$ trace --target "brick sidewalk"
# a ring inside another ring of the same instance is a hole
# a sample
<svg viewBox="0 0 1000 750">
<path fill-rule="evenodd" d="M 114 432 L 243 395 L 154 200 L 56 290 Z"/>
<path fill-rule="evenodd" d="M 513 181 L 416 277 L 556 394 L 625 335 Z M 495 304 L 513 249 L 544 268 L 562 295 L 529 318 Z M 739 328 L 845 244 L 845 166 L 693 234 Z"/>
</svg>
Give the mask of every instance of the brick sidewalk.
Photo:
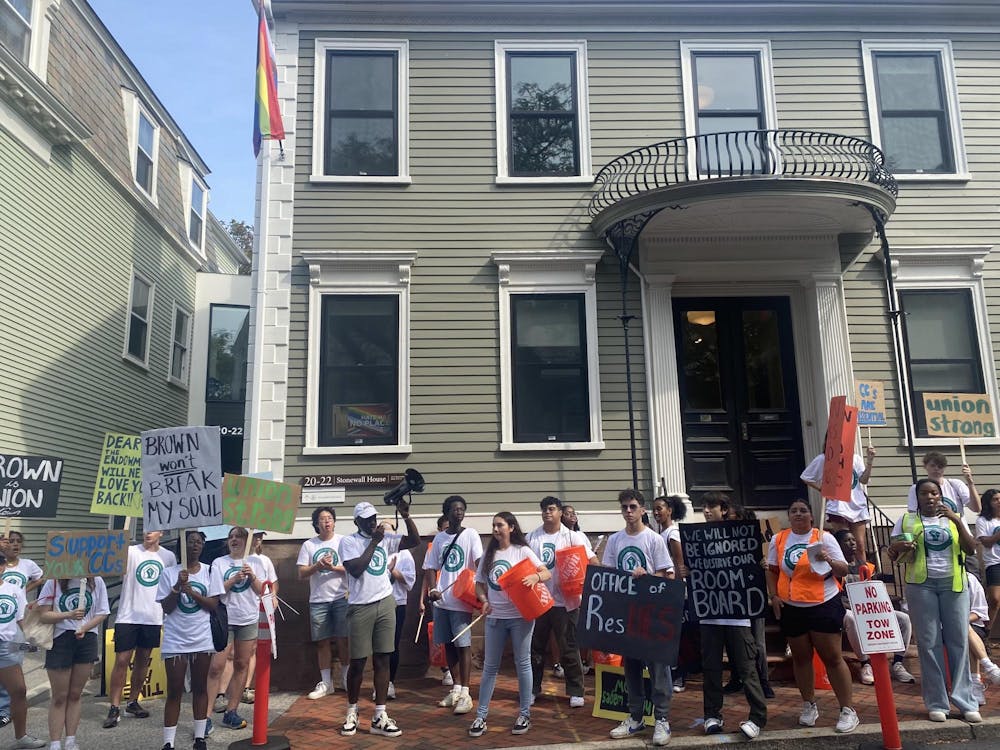
<svg viewBox="0 0 1000 750">
<path fill-rule="evenodd" d="M 435 680 L 416 678 L 397 682 L 398 700 L 390 701 L 389 712 L 404 732 L 396 739 L 368 735 L 368 728 L 372 712 L 372 700 L 362 697 L 360 730 L 353 738 L 341 737 L 339 731 L 346 709 L 346 695 L 340 692 L 316 702 L 302 697 L 272 726 L 272 732 L 285 734 L 294 750 L 327 750 L 331 748 L 398 748 L 402 750 L 441 750 L 454 747 L 534 747 L 550 744 L 607 740 L 615 721 L 593 717 L 593 676 L 587 677 L 587 707 L 571 710 L 563 694 L 563 682 L 547 675 L 543 688 L 545 692 L 532 709 L 532 728 L 526 735 L 514 736 L 508 731 L 516 716 L 517 687 L 512 667 L 505 667 L 499 678 L 491 707 L 487 734 L 476 740 L 465 733 L 475 714 L 454 717 L 449 710 L 435 706 L 447 689 Z M 674 695 L 670 715 L 674 746 L 687 737 L 701 737 L 702 695 L 700 675 L 688 677 L 686 692 Z M 795 730 L 802 699 L 792 682 L 772 683 L 777 697 L 769 702 L 769 722 L 760 739 L 765 739 L 769 730 Z M 893 684 L 899 722 L 927 719 L 920 695 L 919 684 Z M 854 683 L 854 703 L 864 725 L 877 725 L 879 721 L 874 687 Z M 831 691 L 816 692 L 821 715 L 816 729 L 832 735 L 837 716 L 836 701 Z M 727 696 L 724 716 L 726 731 L 736 731 L 740 721 L 746 718 L 746 705 L 742 694 Z M 1000 687 L 987 691 L 988 704 L 997 704 Z M 908 668 L 917 673 L 917 659 L 909 659 Z M 474 670 L 474 698 L 481 673 Z M 982 707 L 984 718 L 991 716 L 990 705 Z M 651 729 L 638 736 L 650 739 Z M 369 673 L 364 684 L 371 691 Z M 857 665 L 850 662 L 855 675 Z"/>
</svg>

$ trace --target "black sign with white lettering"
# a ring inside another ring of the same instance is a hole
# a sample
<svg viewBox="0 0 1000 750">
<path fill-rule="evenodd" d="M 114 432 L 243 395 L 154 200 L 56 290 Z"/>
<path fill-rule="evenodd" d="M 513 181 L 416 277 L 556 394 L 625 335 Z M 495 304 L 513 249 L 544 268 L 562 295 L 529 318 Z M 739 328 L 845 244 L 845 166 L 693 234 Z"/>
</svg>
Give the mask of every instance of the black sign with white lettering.
<svg viewBox="0 0 1000 750">
<path fill-rule="evenodd" d="M 620 570 L 591 565 L 587 568 L 578 624 L 578 645 L 633 658 L 676 665 L 684 604 L 684 586 L 682 582 L 651 575 L 636 578 Z"/>
<path fill-rule="evenodd" d="M 61 458 L 0 454 L 0 518 L 16 517 L 53 518 L 57 516 L 58 499 L 64 462 Z"/>
<path fill-rule="evenodd" d="M 682 547 L 689 574 L 687 579 L 689 613 L 695 620 L 712 619 L 744 619 L 757 617 L 763 613 L 767 601 L 765 575 L 761 562 L 762 539 L 759 524 L 754 521 L 723 521 L 719 522 L 680 525 Z"/>
</svg>

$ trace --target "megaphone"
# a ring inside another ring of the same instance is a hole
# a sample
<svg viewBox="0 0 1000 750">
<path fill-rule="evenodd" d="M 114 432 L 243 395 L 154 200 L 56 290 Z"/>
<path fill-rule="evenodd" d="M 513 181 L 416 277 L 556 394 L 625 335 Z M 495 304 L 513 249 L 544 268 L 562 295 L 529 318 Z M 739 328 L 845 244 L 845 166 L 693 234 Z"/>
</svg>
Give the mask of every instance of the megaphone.
<svg viewBox="0 0 1000 750">
<path fill-rule="evenodd" d="M 405 495 L 415 492 L 419 493 L 423 492 L 425 486 L 425 482 L 421 474 L 416 469 L 408 468 L 404 473 L 404 478 L 397 486 L 385 493 L 383 498 L 386 505 L 397 505 L 400 500 Z"/>
</svg>

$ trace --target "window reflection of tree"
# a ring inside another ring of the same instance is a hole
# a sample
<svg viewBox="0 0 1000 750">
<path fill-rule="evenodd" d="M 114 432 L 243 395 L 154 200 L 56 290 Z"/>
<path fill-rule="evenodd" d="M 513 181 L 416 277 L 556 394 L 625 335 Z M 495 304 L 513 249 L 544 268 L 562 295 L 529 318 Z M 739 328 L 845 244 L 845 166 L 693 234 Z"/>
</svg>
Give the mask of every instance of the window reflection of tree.
<svg viewBox="0 0 1000 750">
<path fill-rule="evenodd" d="M 364 138 L 352 133 L 331 146 L 329 160 L 331 173 L 337 175 L 396 175 L 395 145 L 393 138 L 368 136 Z"/>
<path fill-rule="evenodd" d="M 684 368 L 688 407 L 695 410 L 722 408 L 716 324 L 698 325 L 685 321 L 683 325 L 684 335 Z"/>
<path fill-rule="evenodd" d="M 572 86 L 567 83 L 557 83 L 543 90 L 537 83 L 524 82 L 519 85 L 511 104 L 511 146 L 513 171 L 525 174 L 576 174 L 576 115 L 572 112 L 573 102 Z"/>
<path fill-rule="evenodd" d="M 776 316 L 769 309 L 743 313 L 743 331 L 745 355 L 746 384 L 750 409 L 779 409 L 785 407 L 784 398 L 781 360 Z"/>
</svg>

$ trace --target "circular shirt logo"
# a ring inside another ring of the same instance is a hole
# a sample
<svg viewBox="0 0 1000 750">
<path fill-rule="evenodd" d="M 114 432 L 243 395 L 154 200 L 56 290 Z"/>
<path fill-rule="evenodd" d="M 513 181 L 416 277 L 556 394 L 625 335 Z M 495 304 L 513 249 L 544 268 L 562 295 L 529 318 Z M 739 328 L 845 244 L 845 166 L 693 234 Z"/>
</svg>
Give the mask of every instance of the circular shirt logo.
<svg viewBox="0 0 1000 750">
<path fill-rule="evenodd" d="M 546 542 L 542 544 L 541 553 L 541 560 L 546 565 L 547 569 L 552 570 L 555 565 L 555 544 L 550 542 Z"/>
<path fill-rule="evenodd" d="M 860 476 L 857 472 L 852 470 L 852 490 L 857 488 L 859 484 Z"/>
<path fill-rule="evenodd" d="M 163 569 L 162 563 L 155 560 L 147 560 L 139 564 L 136 569 L 135 576 L 138 583 L 146 587 L 152 587 L 157 585 Z"/>
<path fill-rule="evenodd" d="M 22 589 L 26 588 L 27 577 L 18 571 L 8 570 L 3 573 L 2 580 L 17 586 Z"/>
<path fill-rule="evenodd" d="M 78 608 L 79 594 L 79 588 L 65 593 L 60 596 L 57 607 L 57 611 L 64 612 L 69 612 Z M 87 612 L 91 610 L 93 602 L 93 597 L 91 591 L 86 590 L 84 600 L 85 604 L 84 611 Z"/>
<path fill-rule="evenodd" d="M 201 607 L 194 598 L 185 593 L 181 593 L 178 598 L 178 609 L 185 614 L 193 614 L 200 611 Z M 203 584 L 199 582 L 189 580 L 190 587 L 196 592 L 203 597 L 207 596 L 207 587 Z"/>
<path fill-rule="evenodd" d="M 11 622 L 15 619 L 17 612 L 17 600 L 11 595 L 5 594 L 0 596 L 0 623 L 6 624 Z"/>
<path fill-rule="evenodd" d="M 953 512 L 958 513 L 959 511 L 957 503 L 952 499 L 942 494 L 941 502 L 948 506 Z"/>
<path fill-rule="evenodd" d="M 388 559 L 385 551 L 381 546 L 377 546 L 374 551 L 370 562 L 367 568 L 368 573 L 375 576 L 380 576 L 386 573 Z"/>
<path fill-rule="evenodd" d="M 647 562 L 644 553 L 637 547 L 631 545 L 623 548 L 619 553 L 617 559 L 617 566 L 620 570 L 631 571 L 638 567 L 648 570 Z"/>
<path fill-rule="evenodd" d="M 933 551 L 942 551 L 947 549 L 953 544 L 950 529 L 936 526 L 924 526 L 924 542 L 927 549 Z"/>
<path fill-rule="evenodd" d="M 452 573 L 462 570 L 465 566 L 465 552 L 459 545 L 451 545 L 446 559 L 442 560 L 442 566 L 445 571 Z"/>
<path fill-rule="evenodd" d="M 235 584 L 229 589 L 230 593 L 241 593 L 250 588 L 251 584 L 249 577 L 248 577 L 241 583 Z M 224 581 L 227 581 L 241 572 L 243 566 L 232 566 L 224 573 Z"/>
<path fill-rule="evenodd" d="M 794 569 L 802 556 L 806 551 L 808 545 L 800 543 L 792 545 L 786 548 L 784 555 L 784 566 L 789 570 Z"/>
<path fill-rule="evenodd" d="M 505 560 L 495 560 L 490 570 L 488 578 L 488 584 L 490 588 L 496 591 L 502 591 L 501 587 L 497 580 L 505 573 L 511 569 L 511 564 Z"/>
<path fill-rule="evenodd" d="M 325 556 L 330 555 L 333 565 L 339 565 L 340 563 L 339 557 L 335 549 L 328 547 L 323 547 L 315 551 L 311 559 L 312 563 L 316 563 Z M 331 573 L 334 571 L 325 571 L 324 569 L 323 573 Z"/>
</svg>

